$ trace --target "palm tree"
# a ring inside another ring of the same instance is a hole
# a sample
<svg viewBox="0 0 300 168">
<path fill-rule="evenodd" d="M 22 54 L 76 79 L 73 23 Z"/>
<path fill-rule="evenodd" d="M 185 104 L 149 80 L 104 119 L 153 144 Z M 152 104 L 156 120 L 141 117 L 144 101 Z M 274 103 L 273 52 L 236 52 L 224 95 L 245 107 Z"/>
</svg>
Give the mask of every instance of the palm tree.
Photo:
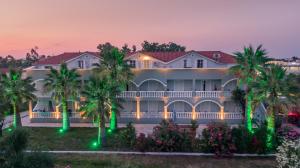
<svg viewBox="0 0 300 168">
<path fill-rule="evenodd" d="M 89 81 L 85 86 L 83 92 L 82 90 L 82 95 L 85 99 L 84 103 L 80 110 L 84 111 L 84 112 L 83 116 L 87 116 L 92 118 L 97 121 L 98 127 L 98 133 L 97 144 L 100 146 L 105 144 L 105 124 L 106 118 L 109 118 L 109 114 L 111 106 L 110 101 L 110 92 L 108 80 L 105 78 L 100 78 L 96 76 L 92 76 Z"/>
<path fill-rule="evenodd" d="M 296 104 L 299 97 L 298 93 L 300 92 L 299 83 L 295 83 L 293 78 L 291 78 L 286 74 L 286 70 L 282 68 L 282 67 L 278 65 L 270 64 L 268 67 L 261 71 L 256 81 L 252 84 L 254 93 L 259 99 L 264 101 L 268 104 L 267 111 L 267 129 L 268 131 L 267 146 L 272 149 L 273 140 L 275 132 L 275 115 L 282 113 L 287 109 L 289 104 Z"/>
<path fill-rule="evenodd" d="M 34 84 L 32 84 L 32 80 L 30 77 L 24 78 L 22 78 L 22 71 L 20 70 L 10 70 L 8 74 L 3 74 L 1 79 L 1 83 L 3 88 L 3 96 L 7 99 L 5 100 L 9 103 L 13 110 L 13 125 L 16 129 L 16 127 L 20 127 L 22 126 L 20 114 L 18 110 L 18 108 L 21 103 L 25 103 L 27 101 L 32 100 L 36 97 L 33 93 L 35 90 Z"/>
<path fill-rule="evenodd" d="M 254 50 L 252 46 L 251 45 L 248 47 L 244 47 L 244 51 L 242 52 L 238 52 L 234 53 L 236 57 L 237 65 L 234 66 L 230 68 L 230 72 L 238 76 L 239 78 L 239 83 L 244 85 L 246 94 L 245 93 L 246 105 L 245 124 L 248 131 L 252 133 L 252 124 L 251 117 L 253 110 L 253 102 L 254 96 L 252 90 L 249 86 L 257 77 L 259 73 L 258 72 L 265 67 L 266 63 L 270 60 L 266 55 L 267 54 L 266 50 L 262 49 L 262 45 L 260 45 Z"/>
<path fill-rule="evenodd" d="M 126 86 L 132 78 L 133 76 L 130 70 L 129 66 L 124 59 L 125 55 L 116 48 L 114 47 L 107 47 L 107 49 L 103 49 L 100 56 L 103 58 L 101 59 L 99 64 L 95 64 L 96 68 L 94 70 L 95 74 L 98 74 L 99 76 L 106 77 L 110 86 L 110 101 L 112 102 L 111 111 L 110 124 L 110 128 L 113 132 L 117 127 L 117 114 L 119 111 L 118 103 L 121 100 L 117 98 L 117 96 L 120 92 L 124 90 Z"/>
<path fill-rule="evenodd" d="M 63 117 L 62 122 L 62 129 L 63 131 L 67 131 L 69 129 L 70 125 L 69 114 L 67 108 L 68 105 L 67 101 L 71 99 L 75 99 L 78 95 L 78 88 L 80 88 L 80 81 L 79 79 L 80 75 L 76 72 L 76 69 L 68 69 L 66 63 L 62 63 L 60 66 L 59 70 L 54 69 L 52 68 L 50 69 L 50 73 L 47 74 L 44 85 L 46 92 L 48 92 L 53 91 L 53 95 L 56 101 L 60 101 L 62 106 Z"/>
</svg>

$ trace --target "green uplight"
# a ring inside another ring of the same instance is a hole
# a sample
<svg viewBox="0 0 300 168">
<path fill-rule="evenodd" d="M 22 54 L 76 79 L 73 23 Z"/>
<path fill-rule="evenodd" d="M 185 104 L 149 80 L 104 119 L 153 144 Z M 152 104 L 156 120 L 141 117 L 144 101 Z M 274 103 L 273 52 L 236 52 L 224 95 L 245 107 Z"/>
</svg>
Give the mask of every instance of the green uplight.
<svg viewBox="0 0 300 168">
<path fill-rule="evenodd" d="M 108 129 L 108 133 L 112 133 L 112 130 L 110 129 Z"/>
<path fill-rule="evenodd" d="M 8 132 L 12 132 L 13 129 L 12 128 L 8 128 L 7 130 Z"/>
<path fill-rule="evenodd" d="M 64 132 L 63 128 L 60 128 L 59 131 L 59 133 L 63 133 Z"/>
</svg>

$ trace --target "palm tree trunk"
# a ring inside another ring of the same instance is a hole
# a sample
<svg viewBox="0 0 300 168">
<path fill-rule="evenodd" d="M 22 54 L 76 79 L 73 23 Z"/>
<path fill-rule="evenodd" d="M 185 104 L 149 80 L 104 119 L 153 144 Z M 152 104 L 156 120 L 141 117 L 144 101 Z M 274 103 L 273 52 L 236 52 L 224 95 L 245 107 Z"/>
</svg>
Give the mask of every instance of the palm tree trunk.
<svg viewBox="0 0 300 168">
<path fill-rule="evenodd" d="M 270 108 L 271 112 L 270 110 L 269 115 L 267 118 L 267 132 L 268 130 L 267 135 L 267 147 L 270 149 L 272 149 L 273 145 L 273 140 L 275 132 L 275 113 L 274 111 L 276 107 L 274 107 Z"/>
<path fill-rule="evenodd" d="M 67 102 L 65 97 L 63 98 L 62 99 L 62 108 L 63 112 L 62 127 L 64 131 L 65 131 L 69 130 L 70 126 L 69 114 L 67 110 Z"/>
<path fill-rule="evenodd" d="M 3 118 L 0 122 L 0 137 L 4 136 L 3 135 L 3 129 L 2 131 L 4 124 L 4 120 Z"/>
<path fill-rule="evenodd" d="M 246 96 L 246 104 L 245 119 L 245 125 L 246 129 L 250 132 L 252 132 L 252 123 L 251 119 L 252 109 L 252 105 L 253 95 L 252 91 L 247 91 Z"/>
<path fill-rule="evenodd" d="M 13 126 L 14 128 L 21 127 L 22 127 L 21 119 L 20 114 L 17 109 L 17 107 L 16 103 L 12 103 L 13 109 Z"/>
<path fill-rule="evenodd" d="M 101 128 L 100 129 L 102 130 L 100 130 L 102 141 L 101 143 L 103 147 L 106 143 L 106 139 L 105 126 L 104 113 L 101 113 L 101 117 L 100 122 Z"/>
<path fill-rule="evenodd" d="M 115 131 L 117 127 L 117 122 L 116 109 L 116 105 L 114 101 L 112 103 L 111 110 L 110 125 L 110 129 L 111 131 Z"/>
<path fill-rule="evenodd" d="M 102 145 L 101 142 L 102 144 L 101 137 L 101 126 L 100 119 L 100 115 L 98 114 L 97 118 L 98 128 L 98 132 L 97 143 L 100 147 Z"/>
</svg>

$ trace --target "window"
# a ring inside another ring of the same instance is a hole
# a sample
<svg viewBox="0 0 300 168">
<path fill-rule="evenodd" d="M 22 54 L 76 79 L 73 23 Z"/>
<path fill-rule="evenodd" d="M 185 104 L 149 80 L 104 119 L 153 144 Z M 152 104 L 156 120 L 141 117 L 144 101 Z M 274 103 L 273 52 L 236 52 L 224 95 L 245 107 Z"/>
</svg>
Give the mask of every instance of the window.
<svg viewBox="0 0 300 168">
<path fill-rule="evenodd" d="M 136 61 L 134 60 L 129 60 L 129 66 L 132 68 L 136 68 Z"/>
<path fill-rule="evenodd" d="M 149 67 L 150 69 L 150 61 L 148 60 L 144 60 L 144 68 L 148 69 Z"/>
<path fill-rule="evenodd" d="M 84 65 L 83 60 L 79 60 L 81 61 L 78 61 L 78 68 L 83 69 L 83 63 Z"/>
<path fill-rule="evenodd" d="M 187 60 L 184 60 L 184 68 L 187 68 Z"/>
<path fill-rule="evenodd" d="M 203 60 L 197 60 L 197 68 L 203 68 Z"/>
</svg>

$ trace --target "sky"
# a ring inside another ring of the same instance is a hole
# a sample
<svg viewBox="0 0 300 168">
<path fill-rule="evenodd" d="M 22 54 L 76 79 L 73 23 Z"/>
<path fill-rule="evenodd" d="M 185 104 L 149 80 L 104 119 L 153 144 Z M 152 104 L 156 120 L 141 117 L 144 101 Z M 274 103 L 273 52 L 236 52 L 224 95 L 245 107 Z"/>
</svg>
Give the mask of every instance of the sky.
<svg viewBox="0 0 300 168">
<path fill-rule="evenodd" d="M 251 44 L 255 46 L 262 44 L 271 57 L 280 58 L 295 56 L 300 56 L 300 0 L 178 0 L 53 0 L 0 0 L 0 56 L 12 55 L 18 57 L 23 57 L 31 48 L 38 46 L 38 53 L 48 55 L 56 55 L 64 52 L 95 51 L 98 44 L 108 42 L 121 47 L 126 42 L 129 46 L 137 44 L 138 50 L 143 41 L 166 43 L 171 41 L 186 46 L 188 50 L 219 50 L 229 53 L 242 50 L 244 46 Z"/>
</svg>

